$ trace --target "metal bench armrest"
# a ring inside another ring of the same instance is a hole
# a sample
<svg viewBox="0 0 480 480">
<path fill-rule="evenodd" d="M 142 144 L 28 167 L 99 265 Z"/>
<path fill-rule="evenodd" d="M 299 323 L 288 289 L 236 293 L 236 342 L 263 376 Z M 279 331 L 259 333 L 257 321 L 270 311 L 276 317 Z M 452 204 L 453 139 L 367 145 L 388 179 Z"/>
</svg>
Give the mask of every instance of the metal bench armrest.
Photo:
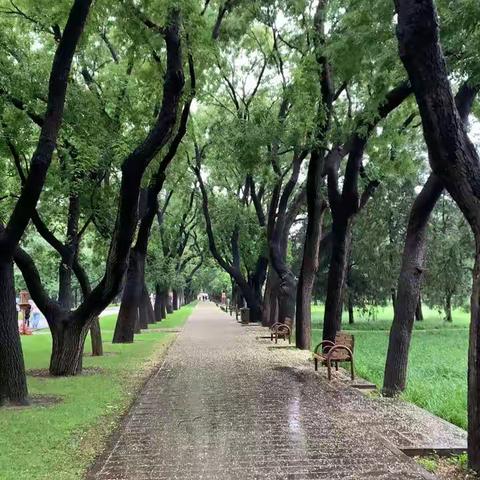
<svg viewBox="0 0 480 480">
<path fill-rule="evenodd" d="M 278 334 L 286 334 L 291 335 L 291 327 L 285 324 L 279 324 L 275 329 L 275 331 L 274 332 Z M 284 329 L 288 330 L 286 332 L 282 332 L 282 330 L 286 330 Z"/>
<path fill-rule="evenodd" d="M 282 323 L 280 322 L 276 322 L 269 327 L 270 329 L 270 330 L 274 331 L 277 326 L 282 325 Z"/>
<path fill-rule="evenodd" d="M 353 357 L 353 353 L 351 350 L 351 349 L 344 345 L 335 345 L 328 351 L 327 355 L 327 359 L 331 358 L 333 352 L 340 350 L 346 350 L 349 355 L 351 360 Z"/>
<path fill-rule="evenodd" d="M 335 346 L 334 342 L 327 340 L 323 340 L 325 341 L 320 342 L 315 348 L 313 352 L 314 354 L 318 354 L 318 351 L 319 347 L 322 347 L 322 352 L 324 346 L 331 347 Z"/>
</svg>

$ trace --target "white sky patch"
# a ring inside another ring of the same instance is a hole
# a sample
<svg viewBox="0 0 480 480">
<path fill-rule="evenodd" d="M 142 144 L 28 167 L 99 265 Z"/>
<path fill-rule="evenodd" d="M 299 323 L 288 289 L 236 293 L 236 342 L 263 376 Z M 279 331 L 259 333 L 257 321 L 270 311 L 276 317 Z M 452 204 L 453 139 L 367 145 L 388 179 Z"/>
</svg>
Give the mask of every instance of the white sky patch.
<svg viewBox="0 0 480 480">
<path fill-rule="evenodd" d="M 30 47 L 31 51 L 35 52 L 40 50 L 43 48 L 43 44 L 38 36 L 39 35 L 33 34 L 31 36 L 32 39 Z"/>
<path fill-rule="evenodd" d="M 195 114 L 198 110 L 199 106 L 198 100 L 194 98 L 191 103 L 190 108 L 191 113 Z"/>
</svg>

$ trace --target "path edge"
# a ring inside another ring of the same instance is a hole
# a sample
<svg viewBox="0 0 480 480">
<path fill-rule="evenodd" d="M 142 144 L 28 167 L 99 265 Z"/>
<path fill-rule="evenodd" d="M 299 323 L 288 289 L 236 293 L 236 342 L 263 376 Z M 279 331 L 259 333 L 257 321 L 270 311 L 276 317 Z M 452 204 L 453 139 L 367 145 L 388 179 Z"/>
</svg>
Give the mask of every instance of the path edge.
<svg viewBox="0 0 480 480">
<path fill-rule="evenodd" d="M 118 417 L 119 422 L 116 428 L 109 434 L 103 450 L 97 455 L 94 458 L 82 476 L 82 480 L 95 480 L 97 476 L 100 472 L 117 445 L 121 435 L 128 426 L 129 421 L 128 417 L 134 407 L 138 404 L 141 393 L 146 387 L 163 369 L 165 365 L 168 353 L 173 345 L 177 342 L 178 338 L 184 333 L 185 326 L 190 319 L 198 305 L 195 306 L 178 333 L 169 332 L 173 337 L 161 355 L 159 365 L 155 366 L 140 384 L 133 400 L 126 410 Z"/>
</svg>

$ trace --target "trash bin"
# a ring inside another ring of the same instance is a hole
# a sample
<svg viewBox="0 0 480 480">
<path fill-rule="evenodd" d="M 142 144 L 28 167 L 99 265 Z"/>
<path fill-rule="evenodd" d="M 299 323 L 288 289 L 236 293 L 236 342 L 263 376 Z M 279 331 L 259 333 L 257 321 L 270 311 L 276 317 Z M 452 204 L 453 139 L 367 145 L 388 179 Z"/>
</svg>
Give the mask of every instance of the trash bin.
<svg viewBox="0 0 480 480">
<path fill-rule="evenodd" d="M 244 324 L 249 324 L 250 318 L 250 312 L 249 308 L 245 307 L 244 307 L 240 309 L 241 319 L 241 323 Z"/>
</svg>

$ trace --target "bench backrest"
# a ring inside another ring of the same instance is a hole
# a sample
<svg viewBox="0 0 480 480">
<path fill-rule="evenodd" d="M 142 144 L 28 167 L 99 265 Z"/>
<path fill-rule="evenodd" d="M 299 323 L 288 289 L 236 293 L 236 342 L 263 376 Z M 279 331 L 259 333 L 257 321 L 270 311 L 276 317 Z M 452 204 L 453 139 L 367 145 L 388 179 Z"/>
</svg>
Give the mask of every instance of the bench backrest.
<svg viewBox="0 0 480 480">
<path fill-rule="evenodd" d="M 354 348 L 354 336 L 351 334 L 346 333 L 342 332 L 340 332 L 336 334 L 335 339 L 335 344 L 342 345 L 343 345 L 347 347 L 353 352 Z"/>
<path fill-rule="evenodd" d="M 292 329 L 293 324 L 293 320 L 289 317 L 286 317 L 285 322 L 284 321 L 285 325 L 286 325 Z"/>
</svg>

